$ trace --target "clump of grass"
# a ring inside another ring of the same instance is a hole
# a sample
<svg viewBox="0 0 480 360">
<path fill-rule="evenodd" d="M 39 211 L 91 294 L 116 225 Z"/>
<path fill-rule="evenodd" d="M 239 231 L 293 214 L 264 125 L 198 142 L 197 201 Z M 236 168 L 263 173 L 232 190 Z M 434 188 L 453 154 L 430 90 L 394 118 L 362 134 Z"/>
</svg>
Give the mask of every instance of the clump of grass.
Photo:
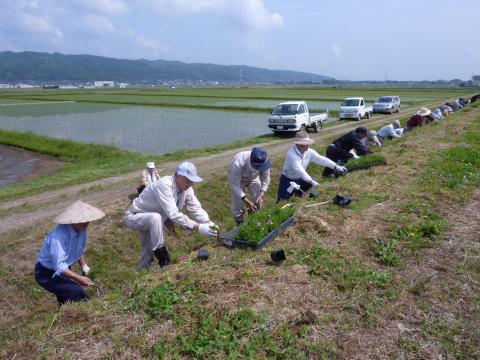
<svg viewBox="0 0 480 360">
<path fill-rule="evenodd" d="M 379 165 L 386 164 L 386 160 L 384 156 L 384 155 L 376 153 L 359 157 L 358 159 L 352 159 L 347 162 L 346 166 L 349 171 L 353 170 L 357 168 L 360 168 L 368 166 L 374 166 Z"/>
<path fill-rule="evenodd" d="M 398 266 L 401 261 L 401 257 L 396 253 L 397 243 L 395 240 L 386 241 L 380 238 L 376 238 L 374 242 L 374 253 L 375 255 L 383 265 L 390 266 Z"/>
<path fill-rule="evenodd" d="M 246 241 L 253 243 L 259 243 L 268 233 L 277 228 L 285 221 L 294 214 L 294 207 L 287 207 L 282 208 L 278 206 L 275 207 L 261 210 L 254 213 L 247 217 L 246 221 L 240 227 L 238 232 L 235 236 L 236 239 Z"/>
</svg>

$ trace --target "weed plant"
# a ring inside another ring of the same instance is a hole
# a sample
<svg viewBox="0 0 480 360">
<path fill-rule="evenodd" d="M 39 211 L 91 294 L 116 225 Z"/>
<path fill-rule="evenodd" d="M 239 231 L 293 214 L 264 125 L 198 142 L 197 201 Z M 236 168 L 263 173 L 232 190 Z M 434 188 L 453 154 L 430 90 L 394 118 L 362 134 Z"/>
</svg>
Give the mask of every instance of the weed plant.
<svg viewBox="0 0 480 360">
<path fill-rule="evenodd" d="M 245 222 L 240 226 L 239 230 L 235 236 L 236 239 L 254 243 L 258 243 L 269 233 L 280 226 L 286 220 L 293 215 L 294 211 L 293 207 L 288 207 L 282 208 L 277 206 L 269 209 L 263 209 L 254 213 L 247 217 Z"/>
</svg>

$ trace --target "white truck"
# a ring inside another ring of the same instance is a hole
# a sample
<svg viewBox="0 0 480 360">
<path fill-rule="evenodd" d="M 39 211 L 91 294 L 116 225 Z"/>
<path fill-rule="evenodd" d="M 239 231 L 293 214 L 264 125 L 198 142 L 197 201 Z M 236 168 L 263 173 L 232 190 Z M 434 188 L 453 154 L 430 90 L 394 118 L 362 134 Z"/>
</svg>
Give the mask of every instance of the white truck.
<svg viewBox="0 0 480 360">
<path fill-rule="evenodd" d="M 370 116 L 373 111 L 373 106 L 366 106 L 363 97 L 353 97 L 351 98 L 347 98 L 341 103 L 339 119 L 351 119 L 360 120 L 363 118 L 370 118 Z"/>
<path fill-rule="evenodd" d="M 309 113 L 308 104 L 304 101 L 291 101 L 278 104 L 273 110 L 268 121 L 268 127 L 276 134 L 284 132 L 296 132 L 302 130 L 306 130 L 310 127 L 314 132 L 318 132 L 328 117 L 328 111 L 324 113 L 314 114 Z"/>
</svg>

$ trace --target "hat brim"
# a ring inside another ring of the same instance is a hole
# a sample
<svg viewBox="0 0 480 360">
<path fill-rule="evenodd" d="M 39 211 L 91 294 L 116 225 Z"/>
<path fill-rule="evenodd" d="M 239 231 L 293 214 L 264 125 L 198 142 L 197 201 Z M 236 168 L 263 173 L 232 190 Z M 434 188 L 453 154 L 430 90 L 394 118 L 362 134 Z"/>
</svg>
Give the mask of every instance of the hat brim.
<svg viewBox="0 0 480 360">
<path fill-rule="evenodd" d="M 203 180 L 203 179 L 197 175 L 196 176 L 192 175 L 181 175 L 183 176 L 192 182 L 196 183 L 204 181 Z"/>
<path fill-rule="evenodd" d="M 258 163 L 252 163 L 252 167 L 257 170 L 262 172 L 267 170 L 271 167 L 272 161 L 269 159 L 267 159 L 267 160 L 260 164 Z"/>
<path fill-rule="evenodd" d="M 300 145 L 311 145 L 315 142 L 314 141 L 313 139 L 307 139 L 305 140 L 295 140 L 294 139 L 293 144 Z"/>
</svg>

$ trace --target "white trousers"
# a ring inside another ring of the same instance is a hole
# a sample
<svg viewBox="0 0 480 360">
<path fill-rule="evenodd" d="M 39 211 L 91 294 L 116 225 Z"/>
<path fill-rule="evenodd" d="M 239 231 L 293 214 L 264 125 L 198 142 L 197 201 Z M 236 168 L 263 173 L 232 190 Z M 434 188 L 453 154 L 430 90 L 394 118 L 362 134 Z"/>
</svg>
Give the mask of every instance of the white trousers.
<svg viewBox="0 0 480 360">
<path fill-rule="evenodd" d="M 245 211 L 245 203 L 240 197 L 236 196 L 232 193 L 231 200 L 231 210 L 233 218 L 238 222 L 242 222 Z M 241 185 L 242 188 L 245 192 L 245 188 L 247 188 L 251 195 L 252 202 L 255 202 L 260 194 L 261 190 L 261 185 L 260 178 L 256 176 L 251 182 L 247 182 L 242 180 Z"/>
<path fill-rule="evenodd" d="M 134 213 L 129 210 L 125 212 L 124 221 L 128 228 L 138 231 L 140 234 L 141 248 L 142 246 L 140 263 L 137 268 L 138 272 L 143 268 L 149 270 L 154 258 L 154 250 L 164 245 L 163 226 L 163 217 L 158 213 L 151 212 L 145 213 Z"/>
</svg>

